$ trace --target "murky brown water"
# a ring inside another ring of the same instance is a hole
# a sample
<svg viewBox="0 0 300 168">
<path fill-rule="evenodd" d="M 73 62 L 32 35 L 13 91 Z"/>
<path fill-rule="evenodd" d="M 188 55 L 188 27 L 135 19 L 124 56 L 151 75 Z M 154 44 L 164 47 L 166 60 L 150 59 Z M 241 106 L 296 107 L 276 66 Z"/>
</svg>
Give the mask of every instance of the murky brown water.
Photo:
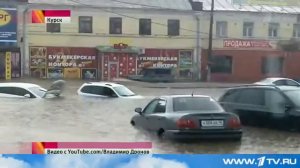
<svg viewBox="0 0 300 168">
<path fill-rule="evenodd" d="M 44 141 L 88 141 L 92 142 L 99 141 L 128 141 L 132 142 L 137 141 L 152 141 L 154 146 L 153 152 L 158 153 L 300 153 L 300 133 L 285 132 L 260 128 L 252 128 L 248 127 L 244 128 L 244 136 L 241 143 L 226 141 L 216 141 L 193 143 L 161 142 L 155 138 L 138 131 L 131 127 L 129 123 L 131 117 L 135 114 L 133 111 L 135 107 L 143 107 L 152 97 L 165 94 L 181 94 L 185 93 L 204 94 L 210 95 L 216 98 L 222 93 L 222 89 L 165 89 L 145 88 L 134 86 L 127 86 L 137 93 L 145 96 L 145 99 L 136 100 L 118 99 L 109 100 L 89 98 L 85 98 L 77 96 L 76 91 L 83 81 L 67 81 L 68 84 L 63 97 L 56 99 L 34 100 L 20 100 L 0 99 L 0 132 L 1 142 L 21 142 Z M 51 84 L 51 81 L 26 79 L 22 81 L 36 83 L 46 88 Z"/>
</svg>

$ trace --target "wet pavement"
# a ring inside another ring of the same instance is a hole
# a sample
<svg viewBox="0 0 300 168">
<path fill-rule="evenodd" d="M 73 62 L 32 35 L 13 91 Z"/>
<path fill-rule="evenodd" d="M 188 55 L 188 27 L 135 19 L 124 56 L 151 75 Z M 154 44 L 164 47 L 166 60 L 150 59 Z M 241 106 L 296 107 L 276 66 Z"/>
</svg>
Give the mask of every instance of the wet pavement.
<svg viewBox="0 0 300 168">
<path fill-rule="evenodd" d="M 244 127 L 244 135 L 241 142 L 221 141 L 202 141 L 190 143 L 184 143 L 165 141 L 161 141 L 154 137 L 138 131 L 129 124 L 131 118 L 134 114 L 134 108 L 146 105 L 150 99 L 160 95 L 175 94 L 202 94 L 209 95 L 217 99 L 223 93 L 224 89 L 200 88 L 190 89 L 145 88 L 134 85 L 128 87 L 135 92 L 145 97 L 144 99 L 111 99 L 85 98 L 77 96 L 76 91 L 84 81 L 67 81 L 67 87 L 62 97 L 54 99 L 44 99 L 40 100 L 36 99 L 17 100 L 9 99 L 0 99 L 0 142 L 21 142 L 44 141 L 66 141 L 70 142 L 77 141 L 92 142 L 99 141 L 104 142 L 111 141 L 115 142 L 124 141 L 132 142 L 139 141 L 152 141 L 154 147 L 153 152 L 158 153 L 300 153 L 300 133 L 289 132 L 260 128 Z M 38 80 L 28 79 L 21 81 L 36 83 L 46 88 L 50 86 L 51 81 L 47 80 Z"/>
</svg>

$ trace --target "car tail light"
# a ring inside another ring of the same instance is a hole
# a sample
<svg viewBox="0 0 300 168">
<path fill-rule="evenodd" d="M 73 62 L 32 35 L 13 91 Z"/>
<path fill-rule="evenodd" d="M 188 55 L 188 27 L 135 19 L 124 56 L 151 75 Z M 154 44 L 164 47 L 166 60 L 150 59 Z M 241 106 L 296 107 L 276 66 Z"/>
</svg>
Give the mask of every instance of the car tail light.
<svg viewBox="0 0 300 168">
<path fill-rule="evenodd" d="M 196 128 L 197 127 L 194 121 L 187 119 L 181 119 L 176 122 L 177 127 L 183 129 L 187 129 Z"/>
<path fill-rule="evenodd" d="M 229 128 L 236 129 L 242 128 L 241 127 L 240 119 L 236 117 L 231 117 L 229 120 L 229 125 L 228 123 L 229 127 Z"/>
</svg>

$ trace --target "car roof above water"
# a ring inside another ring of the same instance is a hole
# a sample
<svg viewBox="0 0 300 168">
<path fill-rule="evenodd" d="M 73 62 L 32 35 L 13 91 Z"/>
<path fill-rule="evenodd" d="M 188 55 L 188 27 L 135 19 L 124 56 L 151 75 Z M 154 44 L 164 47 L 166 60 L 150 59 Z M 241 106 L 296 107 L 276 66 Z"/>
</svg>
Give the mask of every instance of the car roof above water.
<svg viewBox="0 0 300 168">
<path fill-rule="evenodd" d="M 109 82 L 88 82 L 83 85 L 87 85 L 102 86 L 108 86 L 112 87 L 123 86 L 123 85 L 117 83 Z"/>
<path fill-rule="evenodd" d="M 206 98 L 212 98 L 210 96 L 204 95 L 195 95 L 189 94 L 191 95 L 168 95 L 158 97 L 160 98 L 166 98 L 164 99 L 172 98 L 170 99 L 175 98 L 186 98 L 191 97 Z"/>
<path fill-rule="evenodd" d="M 248 89 L 259 88 L 272 89 L 284 91 L 299 90 L 300 90 L 300 87 L 292 86 L 284 86 L 268 85 L 257 85 L 253 84 L 255 85 L 243 85 L 235 87 L 229 88 L 229 90 L 233 90 Z"/>
<path fill-rule="evenodd" d="M 21 83 L 15 82 L 7 82 L 9 83 L 3 82 L 5 83 L 0 83 L 0 87 L 16 87 L 25 88 L 27 89 L 33 87 L 40 87 L 40 86 L 35 84 L 29 83 L 23 83 L 19 82 Z"/>
</svg>

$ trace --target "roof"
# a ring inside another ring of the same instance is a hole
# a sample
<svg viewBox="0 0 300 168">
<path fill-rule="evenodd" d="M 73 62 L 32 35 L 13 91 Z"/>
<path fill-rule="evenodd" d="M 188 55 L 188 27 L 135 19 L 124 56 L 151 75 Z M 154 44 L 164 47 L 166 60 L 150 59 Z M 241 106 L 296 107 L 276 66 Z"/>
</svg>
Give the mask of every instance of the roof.
<svg viewBox="0 0 300 168">
<path fill-rule="evenodd" d="M 194 95 L 188 94 L 190 95 L 169 95 L 161 96 L 161 98 L 178 98 L 191 97 L 206 98 L 212 98 L 210 96 L 204 95 Z"/>
<path fill-rule="evenodd" d="M 104 86 L 111 86 L 112 87 L 123 86 L 123 85 L 116 83 L 111 82 L 107 82 L 103 81 L 104 82 L 89 82 L 85 83 L 85 85 L 89 85 Z"/>
<path fill-rule="evenodd" d="M 135 8 L 154 9 L 166 9 L 187 10 L 192 10 L 192 8 L 189 2 L 189 0 L 29 0 L 29 3 L 40 4 L 66 5 L 85 6 L 97 7 L 116 8 Z"/>
<path fill-rule="evenodd" d="M 300 13 L 300 6 L 283 6 L 277 7 L 279 6 L 263 5 L 251 5 L 244 3 L 241 0 L 240 3 L 233 3 L 233 1 L 229 0 L 215 0 L 215 5 L 214 9 L 217 11 L 231 11 L 250 12 L 259 12 L 278 13 L 291 13 L 296 14 Z M 193 0 L 203 2 L 203 10 L 210 10 L 211 8 L 211 1 L 213 0 Z"/>
<path fill-rule="evenodd" d="M 40 87 L 40 86 L 35 84 L 29 83 L 13 83 L 10 82 L 6 83 L 0 83 L 0 87 L 15 87 L 26 88 L 27 89 L 31 87 Z"/>
<path fill-rule="evenodd" d="M 229 88 L 229 90 L 241 89 L 250 88 L 262 88 L 277 89 L 284 91 L 295 90 L 300 90 L 300 88 L 295 86 L 282 86 L 270 85 L 272 84 L 268 85 L 252 84 L 248 84 L 250 85 L 243 85 L 235 87 Z"/>
</svg>

